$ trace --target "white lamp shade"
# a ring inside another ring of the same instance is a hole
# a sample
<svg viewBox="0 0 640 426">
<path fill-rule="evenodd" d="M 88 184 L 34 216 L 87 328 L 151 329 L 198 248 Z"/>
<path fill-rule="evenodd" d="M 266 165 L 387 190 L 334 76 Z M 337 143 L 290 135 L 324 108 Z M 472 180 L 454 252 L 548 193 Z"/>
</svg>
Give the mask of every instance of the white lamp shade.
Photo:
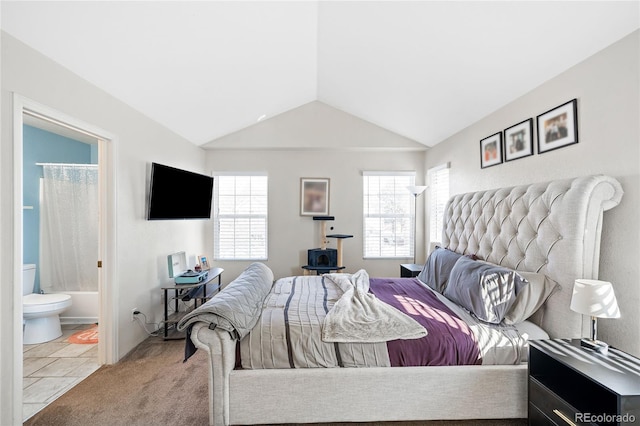
<svg viewBox="0 0 640 426">
<path fill-rule="evenodd" d="M 584 315 L 601 318 L 620 318 L 620 312 L 614 292 L 612 284 L 604 281 L 585 279 L 575 280 L 570 309 Z"/>
<path fill-rule="evenodd" d="M 417 196 L 419 195 L 427 189 L 427 186 L 407 186 L 407 188 L 412 195 Z"/>
</svg>

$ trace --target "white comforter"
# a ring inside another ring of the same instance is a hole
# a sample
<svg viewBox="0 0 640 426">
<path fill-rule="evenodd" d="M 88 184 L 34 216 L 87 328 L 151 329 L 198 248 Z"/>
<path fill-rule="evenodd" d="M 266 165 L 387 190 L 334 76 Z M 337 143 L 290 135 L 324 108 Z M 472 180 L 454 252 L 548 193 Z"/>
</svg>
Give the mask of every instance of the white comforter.
<svg viewBox="0 0 640 426">
<path fill-rule="evenodd" d="M 399 339 L 417 339 L 427 335 L 427 330 L 415 320 L 387 304 L 377 299 L 375 295 L 369 292 L 369 276 L 365 270 L 360 270 L 353 274 L 328 274 L 324 276 L 333 281 L 344 293 L 327 314 L 324 320 L 322 332 L 322 340 L 326 342 L 383 342 Z"/>
</svg>

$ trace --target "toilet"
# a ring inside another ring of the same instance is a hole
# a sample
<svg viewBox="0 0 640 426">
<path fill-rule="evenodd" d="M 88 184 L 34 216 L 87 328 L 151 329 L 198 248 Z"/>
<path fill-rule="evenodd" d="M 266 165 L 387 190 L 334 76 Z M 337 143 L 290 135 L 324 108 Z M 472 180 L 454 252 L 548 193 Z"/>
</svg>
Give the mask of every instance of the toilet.
<svg viewBox="0 0 640 426">
<path fill-rule="evenodd" d="M 23 291 L 23 344 L 34 344 L 46 342 L 56 339 L 62 335 L 59 314 L 69 308 L 72 303 L 70 295 L 57 293 L 53 294 L 43 294 L 33 293 L 35 281 L 36 265 L 32 264 L 24 264 L 22 281 Z"/>
</svg>

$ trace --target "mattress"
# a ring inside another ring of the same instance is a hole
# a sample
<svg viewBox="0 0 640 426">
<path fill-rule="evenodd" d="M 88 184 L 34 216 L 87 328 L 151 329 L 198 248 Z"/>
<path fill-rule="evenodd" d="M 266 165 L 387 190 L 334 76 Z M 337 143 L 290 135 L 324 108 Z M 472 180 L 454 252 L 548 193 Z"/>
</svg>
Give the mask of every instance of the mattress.
<svg viewBox="0 0 640 426">
<path fill-rule="evenodd" d="M 248 335 L 239 342 L 239 357 L 238 368 L 251 369 L 358 367 L 444 365 L 465 365 L 472 364 L 495 365 L 511 365 L 526 361 L 527 339 L 513 326 L 490 325 L 480 321 L 464 309 L 450 301 L 415 278 L 371 278 L 369 291 L 381 300 L 423 324 L 427 331 L 427 336 L 417 339 L 406 339 L 369 343 L 331 343 L 322 340 L 322 327 L 325 317 L 343 293 L 331 280 L 323 276 L 296 276 L 278 279 L 264 301 L 262 312 L 257 324 Z"/>
</svg>

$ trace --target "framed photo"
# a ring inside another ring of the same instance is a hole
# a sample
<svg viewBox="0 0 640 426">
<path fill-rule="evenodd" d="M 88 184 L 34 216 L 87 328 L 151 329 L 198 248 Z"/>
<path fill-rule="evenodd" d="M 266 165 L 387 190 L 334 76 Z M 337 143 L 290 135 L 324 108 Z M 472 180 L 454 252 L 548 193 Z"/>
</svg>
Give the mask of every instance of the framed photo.
<svg viewBox="0 0 640 426">
<path fill-rule="evenodd" d="M 210 264 L 209 264 L 207 256 L 203 255 L 199 255 L 198 258 L 198 263 L 200 266 L 202 270 L 210 269 Z"/>
<path fill-rule="evenodd" d="M 504 134 L 504 145 L 505 161 L 511 161 L 520 158 L 533 155 L 533 121 L 531 118 L 505 129 Z"/>
<path fill-rule="evenodd" d="M 546 152 L 569 145 L 578 143 L 577 103 L 577 98 L 537 116 L 538 153 L 542 153 Z"/>
<path fill-rule="evenodd" d="M 480 141 L 481 163 L 481 168 L 484 168 L 496 165 L 502 163 L 503 159 L 502 154 L 502 133 L 500 132 L 485 138 Z"/>
<path fill-rule="evenodd" d="M 329 215 L 329 189 L 330 179 L 326 178 L 301 178 L 300 214 L 304 216 L 314 216 Z"/>
</svg>

